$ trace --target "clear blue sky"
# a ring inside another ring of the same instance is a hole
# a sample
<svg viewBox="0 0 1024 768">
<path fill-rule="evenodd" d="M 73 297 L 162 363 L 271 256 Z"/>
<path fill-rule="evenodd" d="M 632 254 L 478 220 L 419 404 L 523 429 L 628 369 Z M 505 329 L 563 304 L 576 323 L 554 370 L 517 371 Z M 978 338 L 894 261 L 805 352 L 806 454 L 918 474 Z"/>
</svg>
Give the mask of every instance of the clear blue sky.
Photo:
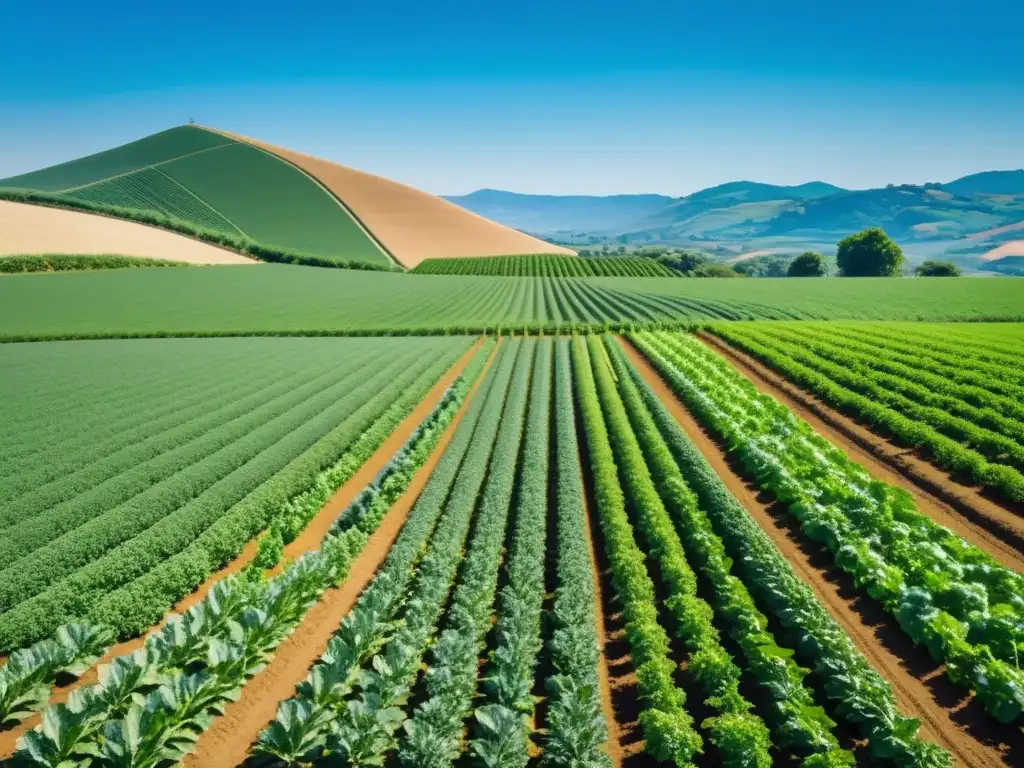
<svg viewBox="0 0 1024 768">
<path fill-rule="evenodd" d="M 1019 0 L 833 0 L 579 1 L 300 2 L 74 2 L 70 0 L 6 0 L 0 4 L 0 178 L 92 152 L 195 118 L 199 122 L 251 135 L 448 195 L 485 187 L 552 193 L 656 192 L 679 195 L 725 181 L 745 179 L 791 184 L 818 178 L 852 188 L 950 179 L 978 170 L 1024 167 L 1024 3 Z"/>
</svg>

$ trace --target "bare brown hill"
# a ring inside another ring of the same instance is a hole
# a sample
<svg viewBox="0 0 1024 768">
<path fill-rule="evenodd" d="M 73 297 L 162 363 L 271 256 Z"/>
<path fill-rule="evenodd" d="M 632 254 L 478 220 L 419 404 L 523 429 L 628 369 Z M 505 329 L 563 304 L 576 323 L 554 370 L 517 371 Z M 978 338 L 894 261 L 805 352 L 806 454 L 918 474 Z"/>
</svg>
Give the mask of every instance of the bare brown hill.
<svg viewBox="0 0 1024 768">
<path fill-rule="evenodd" d="M 425 259 L 544 253 L 573 255 L 573 251 L 543 241 L 487 219 L 440 198 L 394 181 L 254 139 L 222 131 L 216 131 L 237 140 L 245 142 L 278 156 L 311 176 L 338 198 L 362 225 L 404 266 L 411 269 Z"/>
</svg>

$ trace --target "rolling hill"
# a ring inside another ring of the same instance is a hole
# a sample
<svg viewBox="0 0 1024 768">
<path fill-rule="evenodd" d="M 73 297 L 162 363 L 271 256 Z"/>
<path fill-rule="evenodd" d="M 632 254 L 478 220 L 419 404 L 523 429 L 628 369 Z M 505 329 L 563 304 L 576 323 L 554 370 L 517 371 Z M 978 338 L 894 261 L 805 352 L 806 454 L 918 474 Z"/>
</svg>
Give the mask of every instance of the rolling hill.
<svg viewBox="0 0 1024 768">
<path fill-rule="evenodd" d="M 976 194 L 997 195 L 1024 195 L 1024 169 L 1001 171 L 988 171 L 965 176 L 948 183 L 942 185 L 943 189 L 958 195 L 972 195 Z"/>
<path fill-rule="evenodd" d="M 1024 222 L 1024 171 L 990 171 L 960 178 L 946 184 L 897 185 L 865 190 L 847 190 L 819 180 L 791 187 L 748 181 L 730 182 L 675 199 L 657 195 L 625 195 L 605 197 L 523 195 L 486 189 L 455 199 L 467 207 L 510 225 L 584 244 L 656 244 L 679 245 L 725 254 L 756 252 L 790 252 L 807 248 L 829 252 L 844 236 L 869 226 L 880 226 L 901 243 L 911 247 L 911 258 L 932 258 L 943 255 L 975 267 L 979 257 L 1006 239 L 1017 237 Z"/>
<path fill-rule="evenodd" d="M 388 180 L 285 149 L 195 125 L 176 127 L 100 153 L 0 181 L 0 188 L 35 190 L 95 205 L 156 212 L 187 222 L 191 226 L 276 248 L 328 259 L 413 267 L 423 259 L 530 253 L 573 253 L 488 220 L 434 196 Z"/>
</svg>

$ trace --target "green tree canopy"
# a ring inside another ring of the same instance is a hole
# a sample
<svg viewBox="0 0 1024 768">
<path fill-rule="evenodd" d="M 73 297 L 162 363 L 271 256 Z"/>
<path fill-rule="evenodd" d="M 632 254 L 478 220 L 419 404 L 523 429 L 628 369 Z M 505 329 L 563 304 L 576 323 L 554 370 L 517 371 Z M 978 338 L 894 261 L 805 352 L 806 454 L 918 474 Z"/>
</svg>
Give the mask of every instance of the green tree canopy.
<svg viewBox="0 0 1024 768">
<path fill-rule="evenodd" d="M 837 257 L 837 264 L 841 275 L 847 277 L 865 276 L 870 277 L 888 277 L 900 275 L 904 258 L 901 248 L 880 228 L 874 227 L 846 237 L 838 244 Z"/>
<path fill-rule="evenodd" d="M 926 277 L 957 277 L 962 274 L 961 269 L 951 262 L 935 260 L 927 260 L 915 269 L 915 273 L 919 276 Z"/>
<path fill-rule="evenodd" d="M 806 251 L 795 258 L 790 264 L 787 273 L 788 277 L 821 277 L 826 275 L 827 269 L 823 256 L 819 253 L 811 251 Z"/>
</svg>

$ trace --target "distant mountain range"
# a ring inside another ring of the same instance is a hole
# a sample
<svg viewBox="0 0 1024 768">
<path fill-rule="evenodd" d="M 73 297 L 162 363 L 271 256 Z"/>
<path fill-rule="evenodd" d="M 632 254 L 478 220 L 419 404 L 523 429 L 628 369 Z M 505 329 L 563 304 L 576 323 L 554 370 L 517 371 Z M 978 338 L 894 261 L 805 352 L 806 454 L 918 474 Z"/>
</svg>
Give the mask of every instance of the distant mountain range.
<svg viewBox="0 0 1024 768">
<path fill-rule="evenodd" d="M 574 196 L 528 195 L 489 189 L 446 199 L 493 220 L 541 236 L 582 246 L 605 244 L 666 244 L 738 252 L 757 249 L 778 250 L 807 246 L 833 247 L 841 237 L 869 226 L 881 226 L 900 242 L 920 245 L 919 252 L 932 257 L 949 249 L 964 262 L 981 263 L 987 250 L 1010 239 L 1024 239 L 1024 214 L 1024 170 L 979 172 L 944 184 L 896 185 L 870 190 L 848 190 L 819 180 L 796 186 L 781 186 L 749 181 L 729 182 L 679 198 L 655 195 Z"/>
</svg>

